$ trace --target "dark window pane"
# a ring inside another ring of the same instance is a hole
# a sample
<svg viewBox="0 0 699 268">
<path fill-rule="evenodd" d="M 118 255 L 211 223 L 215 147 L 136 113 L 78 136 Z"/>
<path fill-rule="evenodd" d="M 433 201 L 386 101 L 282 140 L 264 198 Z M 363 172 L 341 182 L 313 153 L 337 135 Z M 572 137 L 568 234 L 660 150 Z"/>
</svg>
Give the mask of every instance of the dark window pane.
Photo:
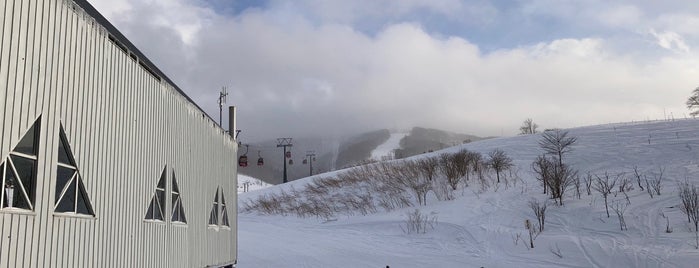
<svg viewBox="0 0 699 268">
<path fill-rule="evenodd" d="M 174 208 L 178 200 L 178 194 L 173 193 L 171 196 L 172 207 Z"/>
<path fill-rule="evenodd" d="M 29 159 L 15 156 L 11 156 L 11 159 L 14 165 L 30 201 L 33 204 L 35 189 L 34 185 L 36 180 L 36 160 Z"/>
<path fill-rule="evenodd" d="M 3 208 L 7 207 L 9 203 L 7 200 L 8 197 L 6 193 L 5 192 L 4 194 L 5 190 L 4 184 L 0 190 L 2 190 L 3 191 L 2 196 L 3 194 L 2 207 Z M 0 184 L 2 181 L 2 177 L 3 179 L 4 175 L 2 175 L 4 171 L 5 165 L 3 162 L 1 165 L 0 163 Z"/>
<path fill-rule="evenodd" d="M 38 135 L 37 127 L 38 129 L 39 120 L 37 120 L 31 128 L 27 132 L 20 141 L 18 145 L 15 147 L 14 151 L 17 152 L 29 155 L 36 155 L 35 144 L 36 146 L 36 138 Z"/>
<path fill-rule="evenodd" d="M 225 206 L 225 200 L 224 196 L 223 191 L 221 191 L 220 196 L 220 203 Z"/>
<path fill-rule="evenodd" d="M 218 189 L 217 189 L 214 200 L 214 203 L 218 203 L 219 202 Z"/>
<path fill-rule="evenodd" d="M 55 211 L 58 212 L 75 212 L 75 196 L 76 192 L 77 184 L 76 180 L 73 180 L 68 186 L 66 191 L 62 198 L 59 201 L 58 206 L 57 206 Z"/>
<path fill-rule="evenodd" d="M 165 211 L 166 207 L 165 198 L 165 191 L 163 190 L 156 190 L 157 198 L 158 198 L 158 202 L 161 214 L 162 215 L 164 215 L 166 213 Z M 161 216 L 160 219 L 163 219 L 163 217 Z"/>
<path fill-rule="evenodd" d="M 172 188 L 173 187 L 172 191 L 178 193 L 180 193 L 178 185 L 176 181 L 175 175 L 173 171 L 172 177 L 173 176 L 172 182 L 173 184 Z"/>
<path fill-rule="evenodd" d="M 157 188 L 165 189 L 166 185 L 166 168 L 164 168 L 160 178 L 157 185 Z"/>
<path fill-rule="evenodd" d="M 94 215 L 88 196 L 81 177 L 78 175 L 76 178 L 78 185 L 79 192 L 77 195 L 78 200 L 77 201 L 77 213 L 90 215 Z"/>
<path fill-rule="evenodd" d="M 75 170 L 67 168 L 61 167 L 59 166 L 57 169 L 56 191 L 55 197 L 55 201 L 56 203 L 59 201 L 60 195 L 64 188 L 68 182 L 76 172 Z"/>
<path fill-rule="evenodd" d="M 217 215 L 217 210 L 214 208 L 213 207 L 210 213 L 209 225 L 216 225 L 218 224 Z"/>
<path fill-rule="evenodd" d="M 179 208 L 180 214 L 179 212 L 180 221 L 185 223 L 187 222 L 186 217 L 184 211 L 183 205 L 181 201 L 179 203 Z"/>
<path fill-rule="evenodd" d="M 155 196 L 151 201 L 147 211 L 147 213 L 145 218 L 148 219 L 154 219 L 154 216 Z"/>
<path fill-rule="evenodd" d="M 66 140 L 65 135 L 62 131 L 60 136 L 61 136 L 59 144 L 58 153 L 58 162 L 69 165 L 74 166 L 75 166 L 75 164 L 72 160 L 72 158 L 69 154 L 69 147 Z"/>
<path fill-rule="evenodd" d="M 153 211 L 153 219 L 159 220 L 163 220 L 163 217 L 161 212 L 161 208 L 157 205 L 159 203 L 154 203 L 156 204 Z M 157 197 L 156 198 L 155 196 L 153 201 L 156 201 Z"/>
<path fill-rule="evenodd" d="M 227 214 L 227 212 L 224 208 L 223 212 L 222 221 L 223 223 L 222 224 L 226 226 L 230 227 Z"/>
<path fill-rule="evenodd" d="M 171 221 L 179 221 L 179 212 L 180 212 L 178 204 L 177 202 L 173 204 L 173 211 L 171 219 Z"/>
</svg>

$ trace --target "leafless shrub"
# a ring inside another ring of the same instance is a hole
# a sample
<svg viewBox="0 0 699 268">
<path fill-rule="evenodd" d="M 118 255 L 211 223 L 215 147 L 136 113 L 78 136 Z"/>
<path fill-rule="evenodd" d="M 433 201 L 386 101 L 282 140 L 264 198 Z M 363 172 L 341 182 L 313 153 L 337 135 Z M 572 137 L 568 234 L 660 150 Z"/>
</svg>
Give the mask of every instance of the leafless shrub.
<svg viewBox="0 0 699 268">
<path fill-rule="evenodd" d="M 689 219 L 694 222 L 694 228 L 695 236 L 696 248 L 699 249 L 699 189 L 694 185 L 686 181 L 679 185 L 679 196 L 682 201 L 682 211 L 687 214 Z"/>
<path fill-rule="evenodd" d="M 627 230 L 628 230 L 625 220 L 624 215 L 627 208 L 627 204 L 616 201 L 612 206 L 613 209 L 617 215 L 619 219 L 620 228 L 622 231 Z"/>
<path fill-rule="evenodd" d="M 401 227 L 404 232 L 408 234 L 414 233 L 423 234 L 430 230 L 434 229 L 437 223 L 437 216 L 435 212 L 429 214 L 424 214 L 417 209 L 413 211 L 406 214 L 407 218 L 405 221 L 405 225 Z"/>
<path fill-rule="evenodd" d="M 490 166 L 496 173 L 497 183 L 500 183 L 500 173 L 509 169 L 513 166 L 511 158 L 503 151 L 499 149 L 495 149 L 489 153 L 489 160 L 486 165 Z"/>
<path fill-rule="evenodd" d="M 436 177 L 439 170 L 439 159 L 436 157 L 426 157 L 428 158 L 423 158 L 419 160 L 417 160 L 416 165 L 417 163 L 419 169 L 423 176 L 425 176 L 429 181 L 433 181 L 435 177 Z"/>
<path fill-rule="evenodd" d="M 596 175 L 596 180 L 593 186 L 594 191 L 595 190 L 601 194 L 604 200 L 606 212 L 608 219 L 610 216 L 608 206 L 608 195 L 611 194 L 618 180 L 619 176 L 610 176 L 608 172 L 604 172 L 606 173 L 601 177 Z"/>
<path fill-rule="evenodd" d="M 631 179 L 623 175 L 619 175 L 621 176 L 619 181 L 618 192 L 622 193 L 624 196 L 627 203 L 627 205 L 631 203 L 629 197 L 627 193 L 633 190 L 633 186 L 632 181 Z"/>
<path fill-rule="evenodd" d="M 641 191 L 644 191 L 644 188 L 641 182 L 642 182 L 642 178 L 643 176 L 641 172 L 639 171 L 638 166 L 634 166 L 633 171 L 634 174 L 633 175 L 636 179 L 638 185 Z"/>
<path fill-rule="evenodd" d="M 534 199 L 529 201 L 529 206 L 532 210 L 533 211 L 538 222 L 538 232 L 543 232 L 545 223 L 545 212 L 546 214 L 547 205 L 546 201 L 540 202 L 538 200 Z"/>
<path fill-rule="evenodd" d="M 461 159 L 455 154 L 444 153 L 439 155 L 439 166 L 440 170 L 447 180 L 447 181 L 452 188 L 452 190 L 456 190 L 460 181 L 462 178 L 460 171 L 460 163 Z"/>
<path fill-rule="evenodd" d="M 587 191 L 587 195 L 591 195 L 592 193 L 592 185 L 594 180 L 591 174 L 588 172 L 584 178 L 586 193 Z"/>
<path fill-rule="evenodd" d="M 412 191 L 419 205 L 426 205 L 426 195 L 432 188 L 431 179 L 427 176 L 431 174 L 423 174 L 423 170 L 418 162 L 412 161 L 407 161 L 393 166 L 392 172 L 396 175 L 395 180 Z"/>
<path fill-rule="evenodd" d="M 541 182 L 541 184 L 543 187 L 543 193 L 547 195 L 548 184 L 547 179 L 549 178 L 548 175 L 550 173 L 549 169 L 551 165 L 549 159 L 544 155 L 540 155 L 542 156 L 538 156 L 532 164 L 532 169 L 536 175 L 536 179 Z"/>
<path fill-rule="evenodd" d="M 545 156 L 543 156 L 535 161 L 535 165 L 538 169 L 536 171 L 542 179 L 541 180 L 546 183 L 551 198 L 557 200 L 559 205 L 563 205 L 563 198 L 567 190 L 574 182 L 574 180 L 577 176 L 577 171 L 573 170 L 565 164 L 559 165 L 551 159 Z"/>
<path fill-rule="evenodd" d="M 575 188 L 575 193 L 578 199 L 581 199 L 581 180 L 579 176 L 575 176 L 574 181 L 573 179 L 573 184 Z"/>
<path fill-rule="evenodd" d="M 661 195 L 662 184 L 664 172 L 665 172 L 665 168 L 664 167 L 660 167 L 658 172 L 657 174 L 653 174 L 653 178 L 651 179 L 650 180 L 649 184 L 653 191 L 654 191 L 655 195 Z"/>
<path fill-rule="evenodd" d="M 528 231 L 529 235 L 530 248 L 534 248 L 534 244 L 533 241 L 537 238 L 540 233 L 540 232 L 537 231 L 538 227 L 534 226 L 533 225 L 530 221 L 529 219 L 526 219 L 524 223 L 525 223 L 525 229 Z"/>
</svg>

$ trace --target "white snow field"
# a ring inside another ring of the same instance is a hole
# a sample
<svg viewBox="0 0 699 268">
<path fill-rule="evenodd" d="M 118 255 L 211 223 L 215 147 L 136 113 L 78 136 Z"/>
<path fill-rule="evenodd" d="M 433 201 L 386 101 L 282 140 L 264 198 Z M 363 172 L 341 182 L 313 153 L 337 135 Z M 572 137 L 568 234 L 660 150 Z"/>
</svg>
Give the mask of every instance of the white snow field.
<svg viewBox="0 0 699 268">
<path fill-rule="evenodd" d="M 238 189 L 238 193 L 248 192 L 266 188 L 272 186 L 272 185 L 255 178 L 246 175 L 240 174 L 238 174 L 237 181 Z"/>
<path fill-rule="evenodd" d="M 391 133 L 389 139 L 382 144 L 378 146 L 371 153 L 371 159 L 378 160 L 389 159 L 393 159 L 394 155 L 394 150 L 400 148 L 400 140 L 410 133 Z"/>
<path fill-rule="evenodd" d="M 499 147 L 514 159 L 514 169 L 521 179 L 515 186 L 511 178 L 507 188 L 502 182 L 496 191 L 495 186 L 478 194 L 478 184 L 472 179 L 468 187 L 462 185 L 452 201 L 437 201 L 431 192 L 426 206 L 416 206 L 387 212 L 381 209 L 367 216 L 339 214 L 329 219 L 317 218 L 299 218 L 293 215 L 259 215 L 255 213 L 241 213 L 238 218 L 239 246 L 239 267 L 525 267 L 699 267 L 699 250 L 695 248 L 693 225 L 681 211 L 677 191 L 678 183 L 687 180 L 699 185 L 699 120 L 688 120 L 614 124 L 569 129 L 571 135 L 578 137 L 578 142 L 564 159 L 583 174 L 624 173 L 631 176 L 634 165 L 649 178 L 658 175 L 659 168 L 665 168 L 661 194 L 652 198 L 634 182 L 629 195 L 630 204 L 625 214 L 628 230 L 620 231 L 619 220 L 613 211 L 607 219 L 602 196 L 593 190 L 590 196 L 584 190 L 579 200 L 572 189 L 568 190 L 562 207 L 550 202 L 546 213 L 545 230 L 534 240 L 534 249 L 529 249 L 523 241 L 515 242 L 517 234 L 528 240 L 523 220 L 537 221 L 527 203 L 532 199 L 547 200 L 531 169 L 531 162 L 542 152 L 538 145 L 541 134 L 484 140 L 446 149 L 432 154 L 457 151 L 463 148 L 485 154 Z M 436 213 L 437 224 L 425 234 L 404 233 L 406 214 L 416 208 L 425 213 Z M 239 195 L 240 204 L 265 194 L 303 188 L 314 177 Z M 626 203 L 623 193 L 609 199 Z M 665 233 L 667 219 L 673 232 Z M 322 174 L 317 177 L 328 177 L 334 174 Z M 553 253 L 560 251 L 561 258 Z"/>
</svg>

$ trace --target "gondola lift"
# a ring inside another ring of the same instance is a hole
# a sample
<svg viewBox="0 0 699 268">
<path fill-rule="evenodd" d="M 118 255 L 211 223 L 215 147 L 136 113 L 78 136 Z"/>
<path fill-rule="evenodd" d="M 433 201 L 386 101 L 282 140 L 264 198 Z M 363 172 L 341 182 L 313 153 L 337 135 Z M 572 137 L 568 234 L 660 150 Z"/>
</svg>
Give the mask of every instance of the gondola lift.
<svg viewBox="0 0 699 268">
<path fill-rule="evenodd" d="M 287 151 L 285 154 L 286 158 L 291 158 L 292 154 L 291 156 L 291 151 Z"/>
<path fill-rule="evenodd" d="M 293 159 L 289 159 L 288 163 L 289 165 L 293 165 Z"/>
<path fill-rule="evenodd" d="M 247 167 L 248 163 L 248 160 L 247 153 L 249 149 L 249 145 L 246 144 L 245 146 L 246 150 L 244 154 L 239 157 L 238 162 L 239 166 L 242 167 Z"/>
<path fill-rule="evenodd" d="M 307 158 L 306 160 L 305 158 L 302 162 L 303 166 L 304 165 L 308 164 Z"/>
<path fill-rule="evenodd" d="M 264 164 L 264 160 L 261 156 L 260 151 L 258 151 L 258 156 L 257 165 L 259 166 L 263 166 Z"/>
</svg>

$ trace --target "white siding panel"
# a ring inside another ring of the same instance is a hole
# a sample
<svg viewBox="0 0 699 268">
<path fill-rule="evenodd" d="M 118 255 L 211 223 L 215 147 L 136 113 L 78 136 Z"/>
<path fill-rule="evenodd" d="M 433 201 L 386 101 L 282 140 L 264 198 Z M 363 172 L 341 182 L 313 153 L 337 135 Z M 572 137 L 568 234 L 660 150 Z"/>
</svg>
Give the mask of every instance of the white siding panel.
<svg viewBox="0 0 699 268">
<path fill-rule="evenodd" d="M 0 121 L 3 125 L 0 135 L 0 155 L 4 159 L 36 119 L 41 116 L 39 158 L 37 165 L 36 196 L 32 213 L 0 210 L 0 267 L 202 267 L 233 262 L 236 258 L 236 210 L 235 159 L 237 144 L 173 86 L 152 76 L 135 60 L 110 41 L 107 31 L 72 1 L 54 0 L 7 0 L 0 4 Z M 95 218 L 54 215 L 58 133 L 62 124 L 95 214 Z M 163 222 L 144 221 L 144 217 L 162 170 L 167 165 L 166 208 Z M 232 228 L 208 228 L 208 215 L 216 190 L 219 186 L 224 191 Z M 186 225 L 171 223 L 172 203 L 171 196 L 173 171 L 176 177 L 187 221 Z"/>
</svg>

